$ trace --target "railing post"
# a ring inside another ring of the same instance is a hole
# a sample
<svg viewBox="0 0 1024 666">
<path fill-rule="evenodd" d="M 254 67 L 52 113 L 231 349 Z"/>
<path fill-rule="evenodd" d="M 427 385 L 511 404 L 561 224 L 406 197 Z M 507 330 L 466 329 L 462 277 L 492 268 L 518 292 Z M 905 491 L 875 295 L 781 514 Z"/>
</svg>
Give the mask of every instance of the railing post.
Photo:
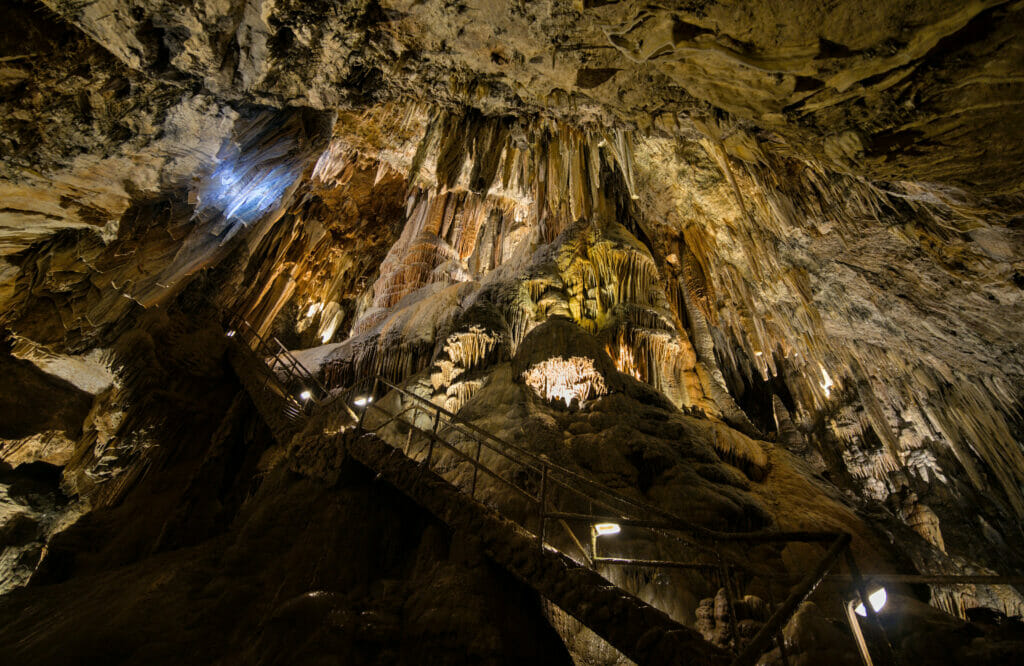
<svg viewBox="0 0 1024 666">
<path fill-rule="evenodd" d="M 788 650 L 785 644 L 785 639 L 783 634 L 780 630 L 775 636 L 775 640 L 780 652 L 781 659 L 783 666 L 790 666 L 790 662 L 788 656 Z"/>
<path fill-rule="evenodd" d="M 882 646 L 882 653 L 879 660 L 880 666 L 894 666 L 895 658 L 890 644 L 876 612 L 870 602 L 866 586 L 862 577 L 851 549 L 848 548 L 845 553 L 846 562 L 856 590 L 864 606 L 868 621 L 877 633 Z M 866 645 L 862 648 L 865 652 L 862 656 L 870 661 L 870 655 L 866 654 Z M 857 622 L 856 615 L 851 615 L 850 622 Z M 851 612 L 849 608 L 849 602 L 844 602 L 847 606 L 848 616 Z M 850 626 L 856 633 L 858 626 Z"/>
<path fill-rule="evenodd" d="M 785 643 L 785 639 L 782 630 L 779 630 L 775 636 L 775 640 L 780 652 L 782 666 L 790 666 L 790 662 L 788 656 L 788 650 Z M 774 610 L 775 604 L 774 594 L 772 593 L 771 584 L 769 583 L 767 590 L 767 592 L 769 607 Z"/>
<path fill-rule="evenodd" d="M 427 456 L 425 462 L 427 468 L 429 469 L 435 440 L 437 437 L 437 433 L 441 415 L 440 409 L 436 413 L 431 435 L 429 439 L 428 450 Z"/>
<path fill-rule="evenodd" d="M 480 458 L 482 443 L 479 439 L 476 439 L 477 445 L 475 457 L 475 462 L 471 487 L 471 498 L 475 498 L 475 489 L 477 484 L 477 480 L 480 462 Z"/>
<path fill-rule="evenodd" d="M 739 638 L 737 627 L 737 621 L 734 596 L 731 584 L 731 577 L 729 571 L 729 565 L 725 564 L 717 544 L 715 544 L 715 551 L 725 591 L 728 604 L 730 626 L 733 639 L 734 648 L 738 654 L 741 648 Z"/>
<path fill-rule="evenodd" d="M 546 516 L 546 502 L 548 471 L 548 463 L 545 461 L 542 468 L 541 487 L 540 491 L 539 514 L 538 546 L 543 549 L 545 538 Z M 546 456 L 542 455 L 541 458 L 546 460 Z"/>
</svg>

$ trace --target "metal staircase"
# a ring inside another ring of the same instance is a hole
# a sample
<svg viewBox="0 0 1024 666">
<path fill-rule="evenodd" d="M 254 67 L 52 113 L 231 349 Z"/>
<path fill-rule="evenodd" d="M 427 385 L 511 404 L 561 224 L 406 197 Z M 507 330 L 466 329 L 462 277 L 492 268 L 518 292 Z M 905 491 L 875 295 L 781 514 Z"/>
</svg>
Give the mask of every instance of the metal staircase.
<svg viewBox="0 0 1024 666">
<path fill-rule="evenodd" d="M 877 634 L 884 637 L 850 549 L 849 534 L 830 532 L 725 532 L 708 529 L 608 488 L 572 470 L 498 438 L 383 377 L 368 377 L 349 389 L 332 395 L 278 342 L 261 337 L 241 319 L 233 317 L 227 335 L 235 340 L 229 356 L 238 376 L 278 441 L 286 445 L 303 427 L 310 415 L 329 415 L 338 423 L 337 445 L 451 527 L 479 534 L 487 555 L 639 664 L 678 663 L 752 665 L 775 644 L 785 665 L 789 663 L 781 631 L 800 606 L 843 559 Z M 732 639 L 729 651 L 707 642 L 697 633 L 598 575 L 597 568 L 624 566 L 699 570 L 718 579 L 727 596 Z M 749 640 L 740 640 L 737 609 L 742 577 L 792 581 L 790 592 Z M 744 559 L 744 550 L 761 545 L 795 542 L 820 544 L 827 550 L 817 564 L 796 582 Z M 665 550 L 684 555 L 670 560 L 600 554 L 601 531 L 621 531 L 665 544 Z M 877 663 L 892 663 L 892 654 L 882 638 L 884 653 Z"/>
</svg>

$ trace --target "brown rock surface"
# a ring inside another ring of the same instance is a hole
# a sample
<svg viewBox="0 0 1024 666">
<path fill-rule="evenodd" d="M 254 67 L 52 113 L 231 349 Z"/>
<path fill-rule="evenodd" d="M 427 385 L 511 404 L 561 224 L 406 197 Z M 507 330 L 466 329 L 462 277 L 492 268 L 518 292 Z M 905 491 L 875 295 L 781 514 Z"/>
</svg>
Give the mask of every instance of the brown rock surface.
<svg viewBox="0 0 1024 666">
<path fill-rule="evenodd" d="M 620 659 L 503 574 L 464 560 L 466 546 L 414 506 L 339 462 L 345 457 L 327 445 L 349 416 L 322 409 L 273 444 L 276 405 L 247 398 L 229 370 L 220 318 L 230 308 L 264 336 L 275 336 L 331 390 L 378 373 L 524 449 L 547 455 L 612 487 L 715 529 L 840 529 L 854 534 L 854 550 L 868 572 L 1024 574 L 1024 354 L 1024 169 L 1024 5 L 1007 0 L 896 0 L 886 3 L 429 0 L 197 0 L 8 0 L 0 10 L 0 566 L 0 592 L 32 584 L 0 599 L 5 655 L 20 663 L 59 663 L 79 656 L 116 662 L 345 660 L 385 662 L 569 660 L 551 624 L 580 660 L 611 664 Z M 936 644 L 960 663 L 996 663 L 1015 654 L 1016 626 L 997 613 L 1022 614 L 1024 598 L 1014 586 L 900 587 L 908 623 L 887 626 L 905 663 L 936 658 Z M 609 576 L 647 601 L 725 642 L 724 626 L 707 603 L 724 587 L 710 576 L 625 569 Z M 794 663 L 841 662 L 852 654 L 836 610 L 841 589 L 824 587 L 786 631 Z M 587 367 L 584 399 L 556 404 L 521 381 L 525 371 L 556 372 Z M 744 558 L 798 576 L 822 553 L 807 545 L 756 549 Z M 773 603 L 786 591 L 753 576 L 742 593 Z M 642 539 L 618 547 L 655 558 L 679 553 Z M 915 602 L 976 621 L 945 625 Z M 524 508 L 497 492 L 491 503 L 513 517 Z M 382 434 L 398 447 L 408 433 L 394 425 Z M 523 633 L 539 635 L 545 649 L 532 653 Z M 468 468 L 444 460 L 456 481 Z"/>
</svg>

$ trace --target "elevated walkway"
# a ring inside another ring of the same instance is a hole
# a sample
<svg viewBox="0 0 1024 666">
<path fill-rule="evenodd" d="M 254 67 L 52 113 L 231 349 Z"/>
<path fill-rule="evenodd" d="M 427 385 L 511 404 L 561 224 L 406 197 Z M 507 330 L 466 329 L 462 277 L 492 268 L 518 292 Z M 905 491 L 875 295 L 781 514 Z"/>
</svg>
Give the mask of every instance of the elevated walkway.
<svg viewBox="0 0 1024 666">
<path fill-rule="evenodd" d="M 304 427 L 310 415 L 333 414 L 341 421 L 336 446 L 452 528 L 479 540 L 483 553 L 638 664 L 716 664 L 752 665 L 776 643 L 784 665 L 789 663 L 780 632 L 801 604 L 844 557 L 873 624 L 879 626 L 849 549 L 849 534 L 824 532 L 720 532 L 697 526 L 661 510 L 615 492 L 575 472 L 493 436 L 415 394 L 380 377 L 370 377 L 347 390 L 330 396 L 299 363 L 281 362 L 286 372 L 274 372 L 277 357 L 267 354 L 267 341 L 235 334 L 237 325 L 228 332 L 236 341 L 229 354 L 231 364 L 275 438 L 285 446 Z M 732 651 L 723 649 L 596 573 L 597 565 L 694 569 L 717 577 L 728 597 Z M 740 590 L 736 575 L 741 572 L 767 578 L 779 578 L 736 556 L 736 552 L 762 543 L 817 542 L 826 550 L 819 563 L 792 587 L 789 595 L 746 641 L 741 639 L 736 608 Z M 598 547 L 599 528 L 640 532 L 696 556 L 683 561 L 601 556 Z M 503 489 L 503 497 L 513 497 L 527 510 L 504 516 L 485 505 L 495 489 Z M 581 539 L 573 525 L 582 525 L 590 537 Z M 551 528 L 561 528 L 558 539 L 551 539 Z M 404 441 L 395 446 L 395 434 L 404 435 Z M 555 546 L 573 550 L 574 559 Z"/>
<path fill-rule="evenodd" d="M 372 434 L 351 433 L 344 441 L 347 453 L 453 529 L 478 540 L 483 553 L 496 564 L 502 567 L 591 630 L 638 664 L 727 664 L 732 660 L 727 652 L 705 641 L 699 633 L 675 622 L 665 614 L 612 584 L 595 572 L 580 565 L 551 547 L 538 548 L 536 536 L 470 498 L 454 486 Z"/>
</svg>

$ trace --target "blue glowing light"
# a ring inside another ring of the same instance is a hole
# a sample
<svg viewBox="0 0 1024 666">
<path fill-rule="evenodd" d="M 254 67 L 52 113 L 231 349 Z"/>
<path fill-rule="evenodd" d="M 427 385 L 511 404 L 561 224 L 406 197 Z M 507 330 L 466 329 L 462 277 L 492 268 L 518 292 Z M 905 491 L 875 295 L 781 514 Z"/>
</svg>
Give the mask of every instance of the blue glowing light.
<svg viewBox="0 0 1024 666">
<path fill-rule="evenodd" d="M 296 180 L 299 170 L 292 165 L 278 165 L 268 170 L 258 165 L 240 168 L 230 159 L 220 164 L 211 176 L 208 186 L 202 193 L 200 199 L 202 209 L 213 209 L 222 213 L 225 219 L 247 225 L 255 221 L 266 212 L 276 206 L 288 189 Z"/>
</svg>

